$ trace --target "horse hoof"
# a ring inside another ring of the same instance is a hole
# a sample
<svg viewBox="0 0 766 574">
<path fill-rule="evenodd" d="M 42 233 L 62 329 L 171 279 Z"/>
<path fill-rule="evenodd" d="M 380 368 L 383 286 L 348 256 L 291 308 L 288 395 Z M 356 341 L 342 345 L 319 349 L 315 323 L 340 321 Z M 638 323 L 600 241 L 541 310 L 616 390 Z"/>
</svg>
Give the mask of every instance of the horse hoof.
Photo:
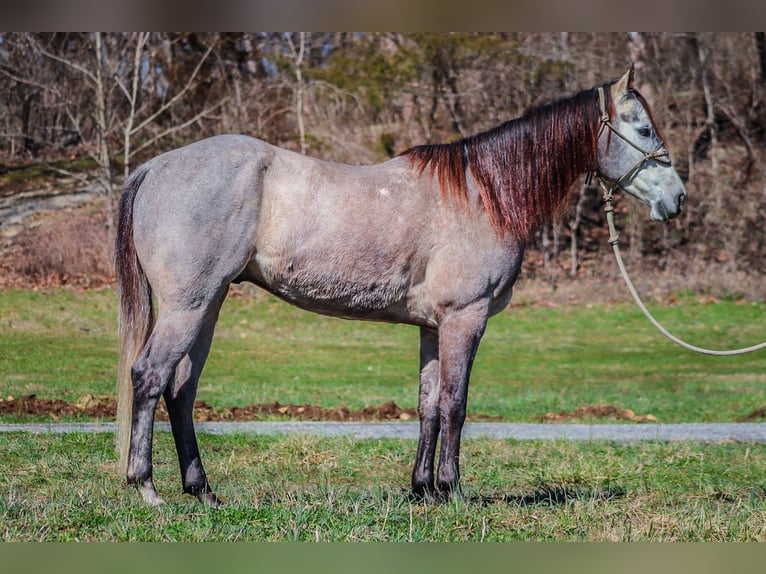
<svg viewBox="0 0 766 574">
<path fill-rule="evenodd" d="M 438 497 L 438 493 L 432 485 L 419 485 L 414 487 L 410 493 L 409 498 L 410 502 L 417 503 L 423 503 L 430 504 L 439 502 Z"/>
<path fill-rule="evenodd" d="M 464 496 L 460 487 L 454 483 L 442 483 L 437 486 L 437 489 L 435 495 L 436 500 L 441 503 L 464 500 Z"/>
<path fill-rule="evenodd" d="M 198 500 L 206 505 L 210 506 L 214 508 L 222 507 L 223 503 L 213 492 L 209 492 L 205 492 L 197 494 Z"/>
<path fill-rule="evenodd" d="M 136 486 L 143 500 L 146 504 L 152 507 L 158 507 L 166 503 L 165 502 L 155 489 L 151 483 L 144 483 Z"/>
</svg>

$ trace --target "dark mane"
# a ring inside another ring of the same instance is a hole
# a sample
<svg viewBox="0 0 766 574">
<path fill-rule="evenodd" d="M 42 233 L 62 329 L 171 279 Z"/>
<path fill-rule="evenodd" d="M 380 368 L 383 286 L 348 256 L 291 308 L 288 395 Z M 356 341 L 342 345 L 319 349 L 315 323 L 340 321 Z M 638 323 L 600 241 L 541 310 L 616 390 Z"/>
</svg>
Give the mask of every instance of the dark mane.
<svg viewBox="0 0 766 574">
<path fill-rule="evenodd" d="M 570 189 L 580 174 L 595 169 L 597 164 L 597 140 L 600 118 L 597 89 L 591 89 L 527 111 L 522 117 L 509 121 L 487 131 L 449 144 L 416 146 L 402 153 L 421 174 L 425 172 L 437 177 L 443 196 L 468 201 L 469 171 L 477 188 L 480 199 L 494 228 L 501 234 L 509 233 L 519 239 L 526 239 L 544 222 L 552 217 L 567 197 Z"/>
</svg>

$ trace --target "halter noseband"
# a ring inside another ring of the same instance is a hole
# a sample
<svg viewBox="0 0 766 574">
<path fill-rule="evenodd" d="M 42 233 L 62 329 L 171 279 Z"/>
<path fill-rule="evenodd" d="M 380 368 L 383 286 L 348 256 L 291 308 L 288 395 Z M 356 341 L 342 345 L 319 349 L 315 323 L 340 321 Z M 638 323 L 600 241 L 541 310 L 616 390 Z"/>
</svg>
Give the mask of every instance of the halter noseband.
<svg viewBox="0 0 766 574">
<path fill-rule="evenodd" d="M 609 186 L 599 167 L 597 167 L 596 171 L 588 174 L 588 184 L 593 174 L 599 182 L 604 192 L 604 199 L 610 201 L 615 190 L 622 187 L 622 183 L 627 180 L 647 162 L 653 160 L 664 164 L 671 165 L 671 161 L 667 150 L 664 143 L 661 139 L 655 149 L 648 151 L 644 150 L 614 127 L 607 109 L 605 90 L 604 86 L 598 87 L 599 104 L 601 113 L 599 132 L 598 130 L 597 143 L 606 127 L 613 133 L 624 141 L 643 154 L 642 158 L 631 168 Z"/>
</svg>

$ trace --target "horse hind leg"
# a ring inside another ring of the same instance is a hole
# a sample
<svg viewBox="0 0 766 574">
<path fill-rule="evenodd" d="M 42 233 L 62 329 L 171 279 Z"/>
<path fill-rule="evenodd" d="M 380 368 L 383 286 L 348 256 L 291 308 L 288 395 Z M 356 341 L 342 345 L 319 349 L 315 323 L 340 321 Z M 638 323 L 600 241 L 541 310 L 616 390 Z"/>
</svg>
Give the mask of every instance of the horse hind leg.
<svg viewBox="0 0 766 574">
<path fill-rule="evenodd" d="M 130 444 L 128 457 L 127 482 L 135 486 L 146 503 L 155 506 L 163 503 L 153 484 L 152 471 L 152 450 L 154 415 L 158 401 L 173 377 L 180 362 L 192 349 L 209 316 L 210 305 L 161 311 L 149 340 L 132 368 L 133 400 Z M 182 411 L 177 404 L 173 404 L 174 413 Z M 183 423 L 178 431 L 185 434 Z"/>
<path fill-rule="evenodd" d="M 179 462 L 183 491 L 197 497 L 201 502 L 216 507 L 222 504 L 209 485 L 200 455 L 193 422 L 193 408 L 199 379 L 210 350 L 214 329 L 222 301 L 221 299 L 211 311 L 188 355 L 183 358 L 176 368 L 174 378 L 166 388 L 163 395 L 168 411 L 170 422 Z"/>
</svg>

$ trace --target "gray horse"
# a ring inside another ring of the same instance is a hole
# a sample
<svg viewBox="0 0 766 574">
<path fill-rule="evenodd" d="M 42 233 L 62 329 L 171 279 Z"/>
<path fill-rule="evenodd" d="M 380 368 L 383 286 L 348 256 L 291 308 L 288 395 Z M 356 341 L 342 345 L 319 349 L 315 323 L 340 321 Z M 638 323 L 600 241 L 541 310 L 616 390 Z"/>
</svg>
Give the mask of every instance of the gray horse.
<svg viewBox="0 0 766 574">
<path fill-rule="evenodd" d="M 248 281 L 301 308 L 337 317 L 411 324 L 420 328 L 419 440 L 411 484 L 414 496 L 441 499 L 459 491 L 459 452 L 471 366 L 489 317 L 507 307 L 521 267 L 525 240 L 564 203 L 571 187 L 582 173 L 593 173 L 651 207 L 651 219 L 665 220 L 679 214 L 685 197 L 684 185 L 671 164 L 645 101 L 634 88 L 632 69 L 618 80 L 530 110 L 522 117 L 454 143 L 415 147 L 384 163 L 370 166 L 341 165 L 296 154 L 249 137 L 229 135 L 210 138 L 158 156 L 141 166 L 128 179 L 121 199 L 116 244 L 116 263 L 120 303 L 120 366 L 118 400 L 118 449 L 123 470 L 148 504 L 162 503 L 152 481 L 153 418 L 159 398 L 164 395 L 178 455 L 184 491 L 213 506 L 221 503 L 210 488 L 200 457 L 191 415 L 199 378 L 209 352 L 218 315 L 231 283 Z M 440 432 L 438 472 L 434 461 Z M 155 320 L 153 295 L 159 308 Z"/>
</svg>

